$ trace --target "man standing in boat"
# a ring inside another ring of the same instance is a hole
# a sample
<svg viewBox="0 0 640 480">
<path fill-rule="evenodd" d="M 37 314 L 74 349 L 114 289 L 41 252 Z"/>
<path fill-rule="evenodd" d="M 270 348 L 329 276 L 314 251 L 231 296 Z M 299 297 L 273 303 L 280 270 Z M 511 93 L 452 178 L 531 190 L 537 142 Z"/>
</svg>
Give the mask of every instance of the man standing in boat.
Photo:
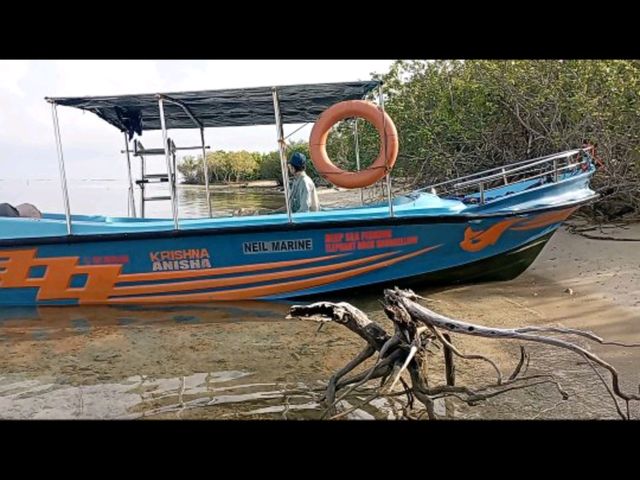
<svg viewBox="0 0 640 480">
<path fill-rule="evenodd" d="M 307 160 L 305 155 L 299 152 L 294 152 L 290 158 L 288 164 L 289 171 L 293 178 L 289 199 L 292 213 L 305 212 L 314 212 L 319 211 L 319 203 L 315 185 L 312 179 L 305 173 Z"/>
</svg>

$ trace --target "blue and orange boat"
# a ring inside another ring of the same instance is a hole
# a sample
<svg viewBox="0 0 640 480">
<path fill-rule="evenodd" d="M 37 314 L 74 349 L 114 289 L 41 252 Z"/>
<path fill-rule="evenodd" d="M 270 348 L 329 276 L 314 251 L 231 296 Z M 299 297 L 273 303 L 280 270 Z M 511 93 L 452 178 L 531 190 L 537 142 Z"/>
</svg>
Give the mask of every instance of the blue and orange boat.
<svg viewBox="0 0 640 480">
<path fill-rule="evenodd" d="M 372 81 L 108 97 L 47 98 L 52 108 L 57 145 L 65 213 L 44 213 L 41 218 L 0 217 L 0 306 L 116 304 L 165 304 L 301 297 L 368 286 L 394 285 L 428 285 L 513 279 L 533 262 L 560 224 L 580 206 L 597 198 L 588 185 L 595 170 L 593 149 L 581 148 L 515 163 L 420 189 L 403 195 L 391 196 L 389 173 L 398 152 L 397 133 L 383 106 L 362 100 L 381 84 Z M 167 134 L 172 129 L 199 128 L 204 159 L 206 128 L 276 124 L 286 198 L 288 185 L 283 124 L 315 122 L 311 140 L 312 159 L 322 174 L 332 182 L 352 187 L 376 180 L 386 181 L 388 198 L 382 203 L 301 213 L 278 214 L 231 217 L 181 219 L 176 200 L 176 146 Z M 124 133 L 129 171 L 130 217 L 71 215 L 56 107 L 69 106 L 91 111 Z M 341 171 L 327 161 L 324 142 L 330 127 L 337 119 L 358 116 L 371 120 L 381 133 L 380 156 L 369 169 L 351 173 Z M 173 219 L 144 218 L 144 203 L 159 198 L 146 196 L 144 187 L 154 181 L 166 183 L 171 194 L 161 198 L 170 202 Z M 166 158 L 167 175 L 145 175 L 144 155 L 160 155 Z M 147 130 L 162 130 L 164 148 L 144 150 L 138 137 Z M 142 157 L 142 177 L 134 182 L 130 155 Z M 139 184 L 142 199 L 136 216 L 133 184 Z"/>
</svg>

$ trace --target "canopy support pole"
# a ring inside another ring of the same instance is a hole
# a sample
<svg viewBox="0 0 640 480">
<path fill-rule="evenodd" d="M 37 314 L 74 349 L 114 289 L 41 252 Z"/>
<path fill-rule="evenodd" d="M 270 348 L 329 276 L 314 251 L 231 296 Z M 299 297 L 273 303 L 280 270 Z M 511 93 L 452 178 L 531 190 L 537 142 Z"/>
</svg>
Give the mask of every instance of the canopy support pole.
<svg viewBox="0 0 640 480">
<path fill-rule="evenodd" d="M 292 217 L 291 208 L 289 200 L 289 178 L 285 152 L 284 133 L 278 96 L 276 87 L 272 87 L 272 91 L 277 132 L 281 165 L 282 175 L 285 193 L 285 201 L 289 224 L 293 222 Z"/>
<path fill-rule="evenodd" d="M 394 212 L 392 199 L 391 186 L 391 182 L 390 173 L 391 172 L 387 171 L 385 178 L 386 189 L 387 193 L 390 217 L 394 217 Z M 384 105 L 383 84 L 381 81 L 378 88 L 379 94 L 379 102 L 381 110 L 383 114 L 383 120 L 384 118 Z M 383 142 L 385 154 L 385 162 L 387 158 L 387 148 L 386 131 L 386 127 L 383 122 L 383 132 L 384 138 L 381 138 L 381 142 Z"/>
<path fill-rule="evenodd" d="M 128 191 L 129 205 L 129 211 L 135 219 L 136 216 L 137 218 L 134 196 L 133 178 L 132 175 L 130 153 L 128 140 L 126 131 L 125 133 L 124 131 L 125 148 L 127 164 L 128 177 L 129 187 Z"/>
<path fill-rule="evenodd" d="M 66 174 L 61 139 L 56 103 L 52 103 L 52 112 L 54 127 L 54 132 L 58 157 L 59 163 L 59 171 L 66 219 L 67 232 L 68 236 L 72 234 L 72 225 L 68 190 Z"/>
<path fill-rule="evenodd" d="M 176 201 L 176 171 L 172 172 L 172 159 L 165 121 L 164 106 L 164 100 L 162 96 L 158 95 L 158 101 L 163 140 L 163 144 L 165 149 L 165 156 L 169 178 L 172 213 L 174 222 L 174 226 L 177 231 L 179 229 L 178 214 L 178 207 Z"/>
<path fill-rule="evenodd" d="M 139 183 L 141 195 L 140 194 L 141 214 L 141 218 L 145 218 L 146 213 L 145 210 L 145 186 L 144 182 Z M 146 160 L 145 156 L 141 154 L 140 156 L 141 160 L 141 180 L 144 180 L 146 173 Z M 135 147 L 135 142 L 138 142 L 138 147 L 139 145 L 140 150 L 144 150 L 140 142 L 134 139 L 134 149 Z"/>
<path fill-rule="evenodd" d="M 208 162 L 206 156 L 206 150 L 204 133 L 204 129 L 202 126 L 200 129 L 202 149 L 202 157 L 204 178 L 205 184 L 206 198 L 208 210 L 209 217 L 212 218 L 212 211 L 210 195 L 209 180 Z"/>
</svg>

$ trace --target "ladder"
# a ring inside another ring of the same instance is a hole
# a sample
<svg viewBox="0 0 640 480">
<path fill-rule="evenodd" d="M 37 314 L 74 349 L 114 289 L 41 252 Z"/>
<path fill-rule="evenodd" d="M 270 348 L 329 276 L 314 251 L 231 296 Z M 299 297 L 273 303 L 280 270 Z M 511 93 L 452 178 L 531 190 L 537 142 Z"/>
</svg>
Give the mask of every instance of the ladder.
<svg viewBox="0 0 640 480">
<path fill-rule="evenodd" d="M 167 140 L 171 157 L 171 171 L 164 173 L 147 173 L 146 156 L 165 156 L 165 150 L 162 148 L 145 149 L 141 142 L 136 138 L 133 143 L 134 148 L 133 153 L 134 157 L 140 157 L 141 161 L 141 178 L 134 182 L 140 187 L 140 200 L 141 218 L 145 218 L 145 206 L 146 202 L 155 201 L 172 201 L 172 195 L 167 195 L 145 196 L 145 185 L 152 184 L 168 183 L 170 188 L 173 192 L 173 197 L 175 202 L 176 184 L 176 146 L 172 139 Z"/>
<path fill-rule="evenodd" d="M 133 187 L 133 177 L 131 167 L 130 154 L 141 159 L 141 178 L 134 181 L 140 188 L 140 218 L 145 218 L 145 203 L 149 201 L 174 201 L 173 210 L 177 212 L 177 186 L 176 151 L 181 150 L 202 150 L 204 171 L 207 176 L 208 174 L 205 161 L 206 155 L 206 150 L 210 150 L 210 146 L 204 144 L 204 134 L 201 135 L 203 144 L 199 146 L 177 147 L 171 138 L 167 138 L 171 160 L 168 164 L 170 172 L 164 173 L 147 173 L 146 156 L 166 156 L 164 148 L 154 148 L 146 149 L 138 139 L 133 140 L 133 150 L 130 150 L 126 134 L 125 135 L 125 142 L 126 150 L 122 150 L 121 153 L 126 153 L 129 176 L 129 213 L 136 217 Z M 145 196 L 145 186 L 149 184 L 160 184 L 167 183 L 170 188 L 170 195 L 165 195 Z M 210 194 L 207 180 L 205 181 L 206 187 L 206 194 L 209 211 L 209 216 L 211 216 Z"/>
</svg>

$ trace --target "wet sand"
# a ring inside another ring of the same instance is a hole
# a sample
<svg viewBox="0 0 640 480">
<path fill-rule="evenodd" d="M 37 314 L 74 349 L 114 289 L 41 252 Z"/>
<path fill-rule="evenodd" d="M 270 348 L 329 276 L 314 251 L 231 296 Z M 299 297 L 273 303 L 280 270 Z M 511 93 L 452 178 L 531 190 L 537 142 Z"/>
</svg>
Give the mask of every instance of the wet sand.
<svg viewBox="0 0 640 480">
<path fill-rule="evenodd" d="M 640 344 L 640 243 L 592 240 L 573 234 L 562 228 L 555 235 L 532 266 L 514 281 L 458 287 L 432 296 L 442 302 L 432 305 L 434 309 L 458 318 L 501 327 L 528 325 L 553 325 L 590 330 L 606 339 Z M 611 399 L 595 374 L 582 358 L 572 353 L 537 345 L 528 348 L 531 354 L 531 373 L 553 372 L 559 377 L 563 386 L 572 396 L 563 402 L 554 387 L 544 387 L 528 392 L 515 392 L 472 409 L 463 409 L 467 418 L 618 418 Z M 624 389 L 636 394 L 640 383 L 640 348 L 627 349 L 590 343 L 588 348 L 618 369 Z M 463 344 L 478 346 L 483 343 L 484 353 L 513 362 L 517 357 L 517 343 L 497 345 L 490 340 L 477 340 L 466 337 Z M 626 229 L 607 230 L 603 236 L 640 238 L 640 223 Z M 640 411 L 636 405 L 632 409 L 637 419 Z"/>
<path fill-rule="evenodd" d="M 287 303 L 246 302 L 242 303 L 155 308 L 51 308 L 0 312 L 0 418 L 318 418 L 320 411 L 308 388 L 317 387 L 361 349 L 362 342 L 341 326 L 328 324 L 318 333 L 316 324 L 284 319 L 288 309 Z M 563 230 L 559 230 L 530 269 L 514 281 L 464 286 L 435 291 L 424 289 L 418 292 L 434 301 L 428 306 L 443 314 L 491 326 L 554 325 L 588 329 L 611 340 L 640 343 L 640 243 L 590 240 Z M 456 418 L 501 419 L 560 418 L 617 418 L 613 404 L 602 384 L 582 358 L 569 352 L 558 353 L 547 346 L 531 346 L 530 374 L 552 370 L 572 397 L 564 402 L 553 385 L 511 392 L 471 408 L 456 401 L 437 405 L 437 412 Z M 493 356 L 507 376 L 518 361 L 519 343 L 455 336 L 454 341 L 465 351 Z M 625 388 L 636 393 L 640 377 L 640 350 L 596 346 L 591 349 L 618 368 Z M 481 362 L 457 361 L 458 384 L 477 385 L 492 379 L 495 374 Z M 388 325 L 377 304 L 381 291 L 343 299 L 365 310 L 373 319 Z M 394 418 L 384 401 L 355 413 L 351 418 Z M 439 354 L 433 356 L 429 372 L 432 383 L 442 381 L 442 363 Z M 640 238 L 640 223 L 625 230 L 608 231 L 604 234 Z M 300 390 L 285 397 L 279 392 Z M 636 418 L 640 416 L 639 408 L 633 407 Z"/>
</svg>

